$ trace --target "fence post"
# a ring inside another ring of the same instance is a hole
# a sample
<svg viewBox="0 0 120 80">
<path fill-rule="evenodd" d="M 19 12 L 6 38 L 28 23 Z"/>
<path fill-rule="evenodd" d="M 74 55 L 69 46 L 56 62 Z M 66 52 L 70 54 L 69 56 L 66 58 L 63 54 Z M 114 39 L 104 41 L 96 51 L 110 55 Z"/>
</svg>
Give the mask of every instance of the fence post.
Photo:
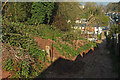
<svg viewBox="0 0 120 80">
<path fill-rule="evenodd" d="M 120 57 L 120 32 L 118 35 L 118 53 Z"/>
<path fill-rule="evenodd" d="M 117 36 L 120 34 L 117 33 L 115 41 L 115 52 L 116 56 L 119 56 L 119 41 L 120 37 L 119 39 L 120 36 Z"/>
</svg>

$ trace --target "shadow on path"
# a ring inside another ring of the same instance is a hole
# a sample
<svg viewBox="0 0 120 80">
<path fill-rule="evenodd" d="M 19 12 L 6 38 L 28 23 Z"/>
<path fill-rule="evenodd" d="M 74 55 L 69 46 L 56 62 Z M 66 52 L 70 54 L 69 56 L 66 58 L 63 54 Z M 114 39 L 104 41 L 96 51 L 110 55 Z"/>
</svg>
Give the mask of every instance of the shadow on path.
<svg viewBox="0 0 120 80">
<path fill-rule="evenodd" d="M 93 49 L 95 50 L 93 52 L 92 49 L 87 52 L 89 53 L 84 54 L 84 57 L 81 57 L 81 55 L 78 55 L 74 61 L 65 59 L 60 57 L 54 62 L 45 70 L 41 73 L 35 78 L 117 78 L 118 76 L 117 74 L 113 72 L 113 69 L 112 62 L 109 56 L 110 56 L 109 52 L 106 48 L 106 40 L 102 40 L 98 45 L 98 47 Z"/>
<path fill-rule="evenodd" d="M 78 74 L 79 71 L 79 73 L 82 72 L 80 73 L 84 72 L 84 68 L 85 62 L 83 61 L 86 56 L 85 57 L 85 53 L 83 58 L 82 56 L 81 58 L 81 55 L 79 54 L 74 61 L 65 59 L 60 57 L 54 62 L 45 70 L 38 76 L 35 78 L 41 78 L 42 75 L 42 78 L 59 78 L 68 77 L 72 77 L 70 75 Z M 89 55 L 93 52 L 91 48 L 88 53 L 86 55 Z"/>
<path fill-rule="evenodd" d="M 84 67 L 83 69 L 85 63 L 82 61 L 82 59 L 81 55 L 78 55 L 75 61 L 64 59 L 60 57 L 61 58 L 59 58 L 54 62 L 44 71 L 37 77 L 38 79 L 41 75 L 43 77 L 47 77 L 47 75 L 52 78 L 53 77 L 57 77 L 57 75 L 73 74 L 77 74 L 77 72 L 83 71 Z"/>
</svg>

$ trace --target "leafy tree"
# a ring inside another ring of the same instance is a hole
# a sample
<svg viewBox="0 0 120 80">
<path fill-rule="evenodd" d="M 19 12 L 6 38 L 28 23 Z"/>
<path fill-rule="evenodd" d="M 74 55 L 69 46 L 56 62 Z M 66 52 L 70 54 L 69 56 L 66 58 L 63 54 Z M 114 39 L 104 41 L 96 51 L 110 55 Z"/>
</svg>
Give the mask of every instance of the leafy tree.
<svg viewBox="0 0 120 80">
<path fill-rule="evenodd" d="M 115 34 L 119 32 L 118 27 L 118 25 L 117 27 L 114 23 L 114 26 L 113 24 L 110 30 L 111 34 Z"/>
<path fill-rule="evenodd" d="M 32 6 L 31 15 L 32 13 L 31 21 L 32 19 L 32 24 L 38 24 L 45 23 L 49 24 L 50 22 L 53 11 L 55 3 L 53 2 L 34 2 Z"/>
<path fill-rule="evenodd" d="M 14 9 L 14 5 L 13 4 L 15 3 L 9 3 L 11 2 L 7 3 L 5 7 L 4 7 L 2 11 L 3 17 L 8 19 L 10 21 L 14 21 L 15 10 Z"/>
<path fill-rule="evenodd" d="M 120 7 L 120 2 L 116 3 L 109 3 L 106 7 L 106 12 L 112 11 L 117 12 L 119 12 L 120 11 L 119 7 L 120 9 L 119 5 Z"/>
<path fill-rule="evenodd" d="M 97 5 L 96 7 L 96 3 L 92 2 L 87 2 L 85 5 L 85 10 L 84 10 L 87 18 L 88 17 L 90 16 L 90 14 L 94 14 L 95 16 Z"/>
<path fill-rule="evenodd" d="M 30 11 L 31 11 L 31 7 L 32 3 L 30 1 L 29 3 L 25 2 L 18 2 L 20 3 L 12 2 L 8 2 L 4 8 L 3 11 L 3 15 L 5 19 L 6 17 L 9 21 L 13 21 L 16 22 L 17 21 L 22 22 L 27 21 L 27 19 L 31 16 Z"/>
<path fill-rule="evenodd" d="M 54 25 L 54 26 L 62 31 L 66 31 L 70 29 L 69 28 L 65 19 L 63 19 L 63 17 L 59 15 L 56 15 L 54 18 L 52 25 Z"/>
<path fill-rule="evenodd" d="M 74 24 L 76 23 L 74 23 L 76 19 L 76 18 L 80 17 L 82 12 L 82 11 L 79 6 L 80 6 L 80 4 L 76 2 L 60 2 L 62 3 L 57 3 L 58 7 L 57 14 L 58 15 L 62 16 L 64 20 L 65 18 L 66 22 L 67 20 L 71 20 L 71 23 Z"/>
<path fill-rule="evenodd" d="M 91 2 L 87 2 L 85 5 L 85 7 L 83 16 L 88 19 L 88 18 L 92 13 L 94 15 L 95 21 L 91 24 L 89 25 L 93 26 L 97 26 L 98 24 L 99 21 L 99 25 L 102 26 L 108 26 L 108 21 L 109 21 L 108 17 L 104 15 L 104 6 L 102 5 L 96 5 L 96 3 Z"/>
</svg>

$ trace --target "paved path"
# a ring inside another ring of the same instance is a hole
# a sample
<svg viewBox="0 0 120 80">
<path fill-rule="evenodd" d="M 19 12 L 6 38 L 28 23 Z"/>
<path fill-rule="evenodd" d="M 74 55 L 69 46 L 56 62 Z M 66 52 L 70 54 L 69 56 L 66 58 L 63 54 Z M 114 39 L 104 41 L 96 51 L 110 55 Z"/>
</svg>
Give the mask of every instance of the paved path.
<svg viewBox="0 0 120 80">
<path fill-rule="evenodd" d="M 110 53 L 106 48 L 106 40 L 103 40 L 101 44 L 100 44 L 98 49 L 93 52 L 92 55 L 86 56 L 86 59 L 85 57 L 83 61 L 87 64 L 85 64 L 85 70 L 82 76 L 82 77 L 89 78 L 87 77 L 94 78 L 113 78 L 118 77 L 118 74 L 113 71 L 113 65 L 112 61 L 110 57 Z"/>
<path fill-rule="evenodd" d="M 49 68 L 47 69 L 45 73 L 46 77 L 51 77 L 64 78 L 62 77 L 67 78 L 117 78 L 118 76 L 118 74 L 113 71 L 113 66 L 112 61 L 110 57 L 110 53 L 106 48 L 106 40 L 103 40 L 102 42 L 96 50 L 85 55 L 85 57 L 83 59 L 79 58 L 78 58 L 73 62 L 68 61 L 64 60 L 61 60 L 57 62 Z M 61 64 L 66 63 L 63 65 Z M 69 66 L 69 67 L 67 66 L 68 64 Z M 68 72 L 68 73 L 65 72 L 69 71 Z M 82 64 L 81 62 L 82 60 Z M 61 61 L 63 62 L 60 62 Z M 60 72 L 61 71 L 63 72 Z"/>
</svg>

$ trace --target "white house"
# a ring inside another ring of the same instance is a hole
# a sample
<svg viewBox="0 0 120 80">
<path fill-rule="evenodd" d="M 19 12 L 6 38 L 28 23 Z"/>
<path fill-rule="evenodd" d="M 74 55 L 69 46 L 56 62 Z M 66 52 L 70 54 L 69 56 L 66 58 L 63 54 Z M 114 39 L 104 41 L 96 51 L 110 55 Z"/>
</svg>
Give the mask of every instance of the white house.
<svg viewBox="0 0 120 80">
<path fill-rule="evenodd" d="M 75 23 L 78 24 L 82 24 L 80 23 L 85 24 L 87 23 L 87 19 L 83 18 L 79 19 L 81 18 L 76 18 Z"/>
<path fill-rule="evenodd" d="M 78 6 L 82 9 L 84 9 L 86 7 L 83 5 Z"/>
<path fill-rule="evenodd" d="M 80 24 L 81 22 L 80 18 L 77 18 L 75 21 L 76 24 Z"/>
<path fill-rule="evenodd" d="M 67 23 L 71 23 L 71 20 L 67 20 Z"/>
<path fill-rule="evenodd" d="M 102 33 L 102 29 L 104 28 L 100 27 L 95 27 L 94 31 L 95 29 L 95 34 L 98 34 L 96 33 L 101 34 Z"/>
<path fill-rule="evenodd" d="M 87 33 L 86 31 L 85 33 L 90 34 L 98 34 L 96 33 L 100 34 L 102 33 L 102 31 L 103 27 L 87 27 L 86 29 Z M 72 27 L 72 28 L 76 29 L 80 29 L 81 30 L 81 34 L 85 32 L 83 31 L 85 31 L 85 26 L 74 25 L 76 26 Z"/>
</svg>

